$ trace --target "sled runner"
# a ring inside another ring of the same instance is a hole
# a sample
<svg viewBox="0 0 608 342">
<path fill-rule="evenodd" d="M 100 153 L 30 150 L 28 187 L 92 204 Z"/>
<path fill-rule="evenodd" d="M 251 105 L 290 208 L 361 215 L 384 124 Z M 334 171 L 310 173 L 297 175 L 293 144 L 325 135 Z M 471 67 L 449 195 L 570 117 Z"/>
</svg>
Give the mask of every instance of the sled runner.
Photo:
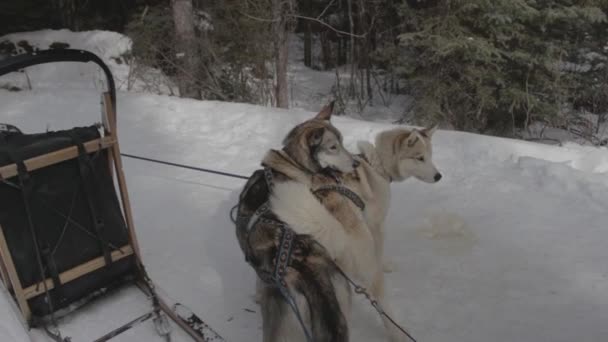
<svg viewBox="0 0 608 342">
<path fill-rule="evenodd" d="M 9 58 L 0 62 L 0 76 L 33 65 L 56 62 L 92 62 L 101 67 L 107 80 L 107 90 L 102 96 L 102 115 L 101 124 L 59 131 L 25 135 L 16 127 L 7 123 L 0 123 L 0 278 L 15 300 L 23 318 L 29 327 L 43 327 L 52 339 L 59 341 L 69 341 L 57 331 L 50 331 L 49 327 L 57 328 L 57 317 L 69 314 L 80 306 L 128 284 L 136 284 L 151 300 L 152 310 L 102 336 L 92 336 L 91 340 L 105 341 L 148 319 L 153 319 L 159 334 L 168 338 L 170 331 L 167 317 L 183 329 L 196 341 L 224 340 L 190 310 L 185 317 L 158 296 L 143 264 L 135 231 L 117 135 L 116 106 L 116 90 L 111 72 L 99 57 L 87 51 L 67 49 L 41 51 Z"/>
</svg>

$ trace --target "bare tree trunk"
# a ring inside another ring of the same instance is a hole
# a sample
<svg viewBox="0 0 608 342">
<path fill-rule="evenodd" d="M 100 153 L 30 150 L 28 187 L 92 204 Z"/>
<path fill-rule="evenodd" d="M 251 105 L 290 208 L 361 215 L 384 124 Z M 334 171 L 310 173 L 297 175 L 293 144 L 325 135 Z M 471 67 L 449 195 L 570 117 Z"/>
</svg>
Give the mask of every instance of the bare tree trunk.
<svg viewBox="0 0 608 342">
<path fill-rule="evenodd" d="M 330 45 L 331 43 L 329 39 L 328 34 L 327 32 L 321 32 L 320 35 L 321 50 L 322 54 L 323 62 L 323 66 L 324 70 L 328 70 L 334 66 Z M 338 51 L 340 51 L 339 48 Z"/>
<path fill-rule="evenodd" d="M 310 67 L 312 66 L 312 24 L 310 20 L 306 20 L 304 30 L 304 62 L 305 66 Z M 313 16 L 312 5 L 312 1 L 308 1 L 306 6 L 304 8 L 306 16 Z"/>
<path fill-rule="evenodd" d="M 276 80 L 275 89 L 276 107 L 283 108 L 289 108 L 288 85 L 287 75 L 288 53 L 288 31 L 286 15 L 287 7 L 284 0 L 272 0 L 272 6 L 273 20 L 272 29 L 274 37 L 275 61 L 275 68 Z"/>
<path fill-rule="evenodd" d="M 352 99 L 355 95 L 355 82 L 356 76 L 355 71 L 356 67 L 355 62 L 355 49 L 354 28 L 354 24 L 352 8 L 352 0 L 347 0 L 347 7 L 349 19 L 350 27 L 350 60 L 351 66 L 350 77 L 351 75 L 349 86 L 349 95 Z"/>
<path fill-rule="evenodd" d="M 78 28 L 76 25 L 76 13 L 77 5 L 74 0 L 52 0 L 51 2 L 54 9 L 58 11 L 60 15 L 60 22 L 63 27 L 76 31 Z"/>
<path fill-rule="evenodd" d="M 200 58 L 197 47 L 198 46 L 194 29 L 194 18 L 192 0 L 171 0 L 176 39 L 176 56 L 179 67 L 177 75 L 178 81 L 178 85 L 181 97 L 201 99 L 201 95 L 200 90 L 197 86 L 197 77 L 200 70 Z"/>
<path fill-rule="evenodd" d="M 370 58 L 373 33 L 370 31 L 374 28 L 371 27 L 372 23 L 367 19 L 369 18 L 368 13 L 365 7 L 365 0 L 359 0 L 359 20 L 362 31 L 366 33 L 366 37 L 363 39 L 359 54 L 359 58 L 365 70 L 365 73 L 362 72 L 361 84 L 362 94 L 364 89 L 363 84 L 364 82 L 367 95 L 366 103 L 367 101 L 372 106 L 373 94 L 371 83 L 371 65 Z"/>
<path fill-rule="evenodd" d="M 341 37 L 337 37 L 338 51 L 337 63 L 336 66 L 344 65 L 348 62 L 346 49 L 348 44 L 347 43 L 346 39 Z"/>
<path fill-rule="evenodd" d="M 368 96 L 369 104 L 373 106 L 373 91 L 371 83 L 371 74 L 370 63 L 368 62 L 366 69 L 366 85 Z"/>
<path fill-rule="evenodd" d="M 307 21 L 305 29 L 304 40 L 304 62 L 305 66 L 310 67 L 312 66 L 312 38 L 311 25 L 310 21 Z"/>
</svg>

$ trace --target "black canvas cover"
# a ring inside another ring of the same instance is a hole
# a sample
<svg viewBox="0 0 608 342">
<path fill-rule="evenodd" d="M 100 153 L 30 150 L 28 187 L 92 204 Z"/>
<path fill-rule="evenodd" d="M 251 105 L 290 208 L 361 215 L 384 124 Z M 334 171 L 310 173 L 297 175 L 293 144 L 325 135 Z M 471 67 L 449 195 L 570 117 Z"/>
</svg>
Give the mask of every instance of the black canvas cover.
<svg viewBox="0 0 608 342">
<path fill-rule="evenodd" d="M 105 266 L 87 275 L 65 284 L 60 284 L 58 274 L 96 258 L 105 256 L 128 243 L 128 233 L 119 204 L 110 170 L 107 150 L 83 155 L 79 157 L 4 180 L 0 180 L 0 223 L 21 282 L 24 288 L 38 283 L 44 278 L 52 278 L 57 287 L 50 291 L 55 311 L 135 273 L 135 261 L 131 256 Z M 0 132 L 0 166 L 7 165 L 68 147 L 75 146 L 100 137 L 100 133 L 94 125 L 62 131 L 37 134 L 23 134 L 16 132 Z M 50 313 L 44 294 L 28 300 L 34 316 L 44 316 Z M 45 277 L 41 276 L 37 253 L 41 256 Z M 39 248 L 36 252 L 35 238 Z"/>
</svg>

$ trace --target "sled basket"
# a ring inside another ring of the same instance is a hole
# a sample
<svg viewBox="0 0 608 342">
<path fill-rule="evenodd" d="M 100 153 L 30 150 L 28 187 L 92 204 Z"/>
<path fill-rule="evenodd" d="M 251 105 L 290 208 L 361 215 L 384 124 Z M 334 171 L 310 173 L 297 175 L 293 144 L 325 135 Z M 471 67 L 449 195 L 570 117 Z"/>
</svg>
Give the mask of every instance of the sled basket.
<svg viewBox="0 0 608 342">
<path fill-rule="evenodd" d="M 0 272 L 5 285 L 15 298 L 26 321 L 31 325 L 48 315 L 79 301 L 94 293 L 106 290 L 129 279 L 136 279 L 137 272 L 133 231 L 125 221 L 115 187 L 112 166 L 117 166 L 117 140 L 112 128 L 115 123 L 112 109 L 115 102 L 114 84 L 109 70 L 97 56 L 84 51 L 66 50 L 62 51 L 45 51 L 32 55 L 21 55 L 2 62 L 0 66 L 0 75 L 32 65 L 60 61 L 96 62 L 106 74 L 110 91 L 104 100 L 106 108 L 103 126 L 79 127 L 67 130 L 34 134 L 24 134 L 14 127 L 6 124 L 0 127 Z"/>
<path fill-rule="evenodd" d="M 13 57 L 0 61 L 0 76 L 33 65 L 56 62 L 92 62 L 100 66 L 106 77 L 108 90 L 102 94 L 102 107 L 101 124 L 59 131 L 25 135 L 16 127 L 8 123 L 0 123 L 0 278 L 15 300 L 24 319 L 30 327 L 46 325 L 50 316 L 54 324 L 58 311 L 68 314 L 76 308 L 128 282 L 133 283 L 151 299 L 153 310 L 95 340 L 105 342 L 135 325 L 153 316 L 158 334 L 167 337 L 170 332 L 165 314 L 195 341 L 224 340 L 191 311 L 186 315 L 175 310 L 159 297 L 143 265 L 135 232 L 118 140 L 116 121 L 116 92 L 111 72 L 99 57 L 84 50 L 62 49 L 40 51 Z"/>
<path fill-rule="evenodd" d="M 117 135 L 115 86 L 110 70 L 95 54 L 81 50 L 64 49 L 41 51 L 9 58 L 0 62 L 0 76 L 33 65 L 56 62 L 94 62 L 105 72 L 108 90 L 102 96 L 102 113 L 101 124 L 52 132 L 25 134 L 9 123 L 0 123 L 0 278 L 15 300 L 27 324 L 33 328 L 60 310 L 69 311 L 127 282 L 134 283 L 152 299 L 155 314 L 159 317 L 161 310 L 196 341 L 204 341 L 203 337 L 193 329 L 158 296 L 143 266 L 135 233 Z M 132 322 L 106 335 L 111 337 L 130 326 Z M 151 312 L 141 317 L 151 317 Z"/>
<path fill-rule="evenodd" d="M 9 261 L 13 264 L 4 268 L 15 268 L 19 284 L 12 284 L 13 288 L 20 286 L 33 318 L 46 316 L 51 313 L 50 307 L 46 302 L 45 287 L 42 281 L 46 279 L 54 310 L 59 310 L 91 293 L 119 282 L 123 278 L 136 272 L 132 248 L 129 243 L 128 231 L 123 219 L 110 172 L 108 149 L 87 153 L 65 160 L 49 158 L 57 163 L 31 171 L 17 166 L 17 175 L 6 178 L 13 173 L 2 172 L 4 180 L 0 187 L 0 246 L 5 262 Z M 98 129 L 94 126 L 63 131 L 29 135 L 0 133 L 0 139 L 5 141 L 0 150 L 0 166 L 19 165 L 24 161 L 47 156 L 66 148 L 77 148 L 76 144 L 93 143 L 100 138 Z M 44 279 L 39 268 L 38 257 L 42 263 Z"/>
</svg>

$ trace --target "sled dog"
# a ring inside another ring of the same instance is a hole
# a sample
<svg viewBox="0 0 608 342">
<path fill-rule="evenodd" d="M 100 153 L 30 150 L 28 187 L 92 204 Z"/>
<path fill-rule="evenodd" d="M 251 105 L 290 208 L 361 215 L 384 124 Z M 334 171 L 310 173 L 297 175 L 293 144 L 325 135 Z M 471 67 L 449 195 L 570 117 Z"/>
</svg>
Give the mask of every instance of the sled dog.
<svg viewBox="0 0 608 342">
<path fill-rule="evenodd" d="M 384 223 L 390 204 L 390 183 L 395 182 L 400 182 L 412 177 L 428 183 L 437 183 L 442 177 L 432 161 L 432 137 L 437 128 L 437 125 L 422 129 L 412 129 L 398 128 L 381 132 L 376 136 L 375 145 L 366 141 L 358 141 L 358 148 L 361 153 L 357 157 L 361 162 L 359 167 L 347 177 L 346 184 L 353 188 L 358 188 L 366 205 L 364 213 L 365 219 L 373 237 L 377 266 L 371 283 L 370 294 L 377 300 L 388 315 L 392 316 L 391 305 L 386 301 L 384 291 L 385 287 L 384 272 L 392 270 L 391 266 L 386 264 L 384 258 Z M 390 341 L 404 341 L 405 337 L 386 317 L 381 317 Z"/>
<path fill-rule="evenodd" d="M 269 150 L 262 161 L 263 170 L 258 170 L 251 176 L 240 195 L 237 213 L 237 238 L 247 260 L 258 273 L 259 300 L 262 309 L 264 342 L 291 341 L 307 341 L 298 318 L 285 295 L 286 289 L 313 341 L 339 342 L 348 340 L 347 310 L 343 308 L 350 295 L 350 287 L 336 269 L 334 260 L 345 257 L 345 249 L 353 245 L 345 238 L 348 234 L 343 225 L 325 205 L 333 201 L 332 196 L 319 192 L 315 195 L 311 190 L 327 184 L 335 184 L 339 175 L 352 173 L 360 162 L 343 147 L 341 134 L 329 121 L 332 105 L 326 107 L 313 118 L 294 127 L 286 136 L 281 150 Z M 285 235 L 285 226 L 295 231 L 288 264 L 280 276 L 286 286 L 280 287 L 273 277 L 277 275 L 281 248 Z M 282 217 L 283 207 L 277 206 L 280 201 L 287 206 L 287 212 L 305 216 L 293 220 L 294 216 Z M 353 204 L 355 216 L 351 220 L 355 222 L 364 222 L 360 208 Z M 373 256 L 373 240 L 368 232 L 369 253 Z M 303 205 L 297 208 L 289 204 L 292 200 L 296 206 Z M 266 205 L 271 209 L 260 211 Z M 320 199 L 324 197 L 324 204 Z"/>
<path fill-rule="evenodd" d="M 437 183 L 442 177 L 432 160 L 432 137 L 438 127 L 435 125 L 428 128 L 420 129 L 412 129 L 398 128 L 381 132 L 376 136 L 375 145 L 366 141 L 358 141 L 358 148 L 360 152 L 358 156 L 362 166 L 357 169 L 354 177 L 371 197 L 365 198 L 367 206 L 366 212 L 366 219 L 374 234 L 377 253 L 382 257 L 384 240 L 384 223 L 390 204 L 390 182 L 401 182 L 412 177 L 428 183 Z"/>
</svg>

